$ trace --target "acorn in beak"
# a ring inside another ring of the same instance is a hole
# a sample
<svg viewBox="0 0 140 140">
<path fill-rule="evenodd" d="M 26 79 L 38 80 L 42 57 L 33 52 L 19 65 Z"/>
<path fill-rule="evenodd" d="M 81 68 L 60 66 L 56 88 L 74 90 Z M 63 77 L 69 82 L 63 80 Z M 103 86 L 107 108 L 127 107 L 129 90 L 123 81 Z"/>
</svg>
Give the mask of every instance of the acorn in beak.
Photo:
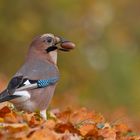
<svg viewBox="0 0 140 140">
<path fill-rule="evenodd" d="M 56 47 L 58 48 L 56 49 L 63 51 L 69 51 L 75 48 L 75 44 L 73 42 L 65 40 L 64 38 L 59 37 L 55 36 L 56 44 L 54 45 L 60 45 Z"/>
</svg>

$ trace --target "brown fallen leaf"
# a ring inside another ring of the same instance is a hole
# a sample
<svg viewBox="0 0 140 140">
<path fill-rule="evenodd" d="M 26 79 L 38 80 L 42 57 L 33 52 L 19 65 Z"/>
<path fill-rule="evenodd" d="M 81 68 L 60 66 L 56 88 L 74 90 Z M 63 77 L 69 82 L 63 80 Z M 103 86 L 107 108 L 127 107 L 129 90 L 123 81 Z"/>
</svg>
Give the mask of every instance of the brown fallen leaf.
<svg viewBox="0 0 140 140">
<path fill-rule="evenodd" d="M 0 110 L 0 116 L 1 118 L 5 117 L 5 115 L 11 112 L 10 108 L 7 106 L 6 106 L 1 109 Z"/>
<path fill-rule="evenodd" d="M 61 133 L 65 133 L 63 132 L 68 131 L 72 133 L 76 133 L 80 135 L 80 131 L 78 129 L 74 128 L 73 124 L 69 123 L 59 123 L 57 124 L 56 124 L 55 128 L 54 128 L 56 132 Z"/>
<path fill-rule="evenodd" d="M 57 140 L 57 139 L 54 132 L 46 128 L 45 129 L 41 129 L 36 131 L 27 137 L 25 137 L 21 140 Z"/>
<path fill-rule="evenodd" d="M 105 140 L 116 140 L 116 130 L 108 127 L 107 127 L 103 129 L 100 129 L 98 132 L 98 136 L 102 136 L 104 139 Z"/>
<path fill-rule="evenodd" d="M 50 116 L 47 121 L 40 117 L 40 115 L 36 113 L 21 112 L 13 109 L 7 106 L 0 108 L 0 140 L 47 140 L 82 140 L 80 139 L 87 140 L 91 139 L 112 140 L 140 140 L 140 136 L 136 135 L 126 124 L 120 122 L 112 124 L 114 123 L 105 122 L 105 121 L 104 117 L 100 114 L 92 111 L 87 110 L 86 108 L 82 108 L 77 110 L 66 109 L 65 111 L 52 111 Z"/>
</svg>

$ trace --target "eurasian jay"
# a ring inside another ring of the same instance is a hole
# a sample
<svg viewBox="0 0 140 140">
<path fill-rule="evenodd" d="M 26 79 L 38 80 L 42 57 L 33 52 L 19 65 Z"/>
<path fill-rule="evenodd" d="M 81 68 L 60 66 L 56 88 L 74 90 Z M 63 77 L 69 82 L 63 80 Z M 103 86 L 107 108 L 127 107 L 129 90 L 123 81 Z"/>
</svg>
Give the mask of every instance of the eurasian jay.
<svg viewBox="0 0 140 140">
<path fill-rule="evenodd" d="M 30 45 L 27 56 L 25 60 L 25 62 L 22 66 L 13 77 L 10 81 L 7 87 L 0 95 L 0 102 L 9 101 L 13 103 L 17 109 L 26 111 L 31 112 L 33 112 L 39 110 L 41 111 L 43 117 L 47 117 L 44 113 L 48 106 L 52 98 L 57 83 L 59 79 L 59 71 L 57 65 L 57 50 L 68 51 L 76 46 L 72 42 L 68 41 L 64 41 L 61 37 L 53 36 L 55 35 L 48 33 L 50 34 L 44 34 L 35 38 Z"/>
</svg>

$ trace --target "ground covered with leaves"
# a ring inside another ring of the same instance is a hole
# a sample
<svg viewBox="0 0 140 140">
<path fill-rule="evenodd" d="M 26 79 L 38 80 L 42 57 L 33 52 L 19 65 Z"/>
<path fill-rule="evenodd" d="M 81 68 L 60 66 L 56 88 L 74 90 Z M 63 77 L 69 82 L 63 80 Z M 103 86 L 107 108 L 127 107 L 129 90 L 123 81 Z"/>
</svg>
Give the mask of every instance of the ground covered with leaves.
<svg viewBox="0 0 140 140">
<path fill-rule="evenodd" d="M 102 115 L 95 112 L 88 111 L 86 108 L 82 108 L 78 110 L 74 110 L 68 109 L 62 112 L 57 109 L 47 112 L 48 119 L 46 120 L 42 119 L 39 113 L 29 113 L 16 111 L 16 110 L 10 107 L 6 106 L 5 106 L 0 109 L 0 140 L 140 140 L 140 136 L 136 135 L 126 124 L 118 123 L 110 123 L 105 120 L 105 119 Z"/>
</svg>

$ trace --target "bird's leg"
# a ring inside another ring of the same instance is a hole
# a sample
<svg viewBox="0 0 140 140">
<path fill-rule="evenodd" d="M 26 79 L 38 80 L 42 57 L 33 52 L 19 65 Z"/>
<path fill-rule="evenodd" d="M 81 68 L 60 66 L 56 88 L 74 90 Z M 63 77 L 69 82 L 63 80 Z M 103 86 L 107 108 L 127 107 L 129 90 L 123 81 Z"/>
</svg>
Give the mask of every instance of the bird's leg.
<svg viewBox="0 0 140 140">
<path fill-rule="evenodd" d="M 41 117 L 42 117 L 46 120 L 47 120 L 47 116 L 46 109 L 41 111 L 40 112 Z"/>
</svg>

